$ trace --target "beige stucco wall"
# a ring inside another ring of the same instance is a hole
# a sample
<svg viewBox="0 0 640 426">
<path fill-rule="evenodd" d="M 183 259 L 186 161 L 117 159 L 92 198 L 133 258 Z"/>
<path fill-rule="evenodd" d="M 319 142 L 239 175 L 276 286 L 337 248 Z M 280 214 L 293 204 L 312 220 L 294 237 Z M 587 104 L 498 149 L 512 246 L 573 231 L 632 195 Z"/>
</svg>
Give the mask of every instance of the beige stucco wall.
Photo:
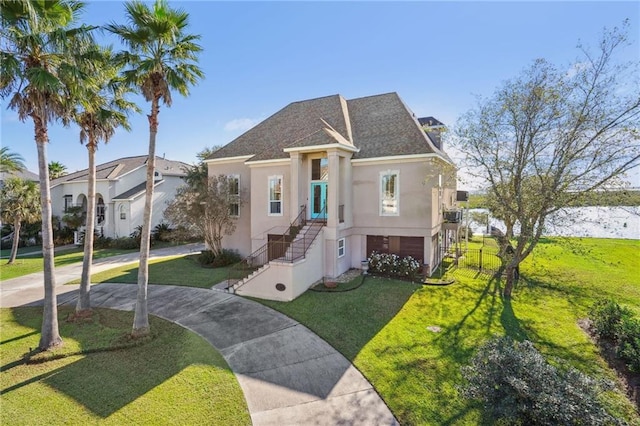
<svg viewBox="0 0 640 426">
<path fill-rule="evenodd" d="M 448 180 L 439 178 L 440 171 L 433 165 L 438 163 L 431 158 L 388 158 L 382 161 L 354 161 L 340 153 L 337 165 L 332 169 L 339 178 L 338 185 L 329 175 L 328 202 L 330 206 L 344 205 L 344 223 L 330 219 L 323 230 L 323 246 L 321 260 L 324 267 L 323 276 L 336 277 L 351 268 L 360 268 L 361 262 L 366 256 L 366 235 L 415 236 L 424 238 L 424 258 L 428 263 L 434 254 L 431 246 L 432 236 L 438 234 L 442 220 L 441 210 L 452 204 L 455 194 L 455 187 L 446 187 Z M 209 163 L 209 173 L 241 174 L 241 188 L 248 188 L 245 204 L 241 208 L 241 215 L 236 232 L 223 240 L 223 247 L 238 249 L 242 255 L 247 255 L 266 244 L 268 234 L 284 233 L 297 214 L 301 205 L 310 206 L 311 159 L 327 155 L 321 152 L 306 153 L 291 153 L 291 160 L 282 160 L 274 162 L 257 162 L 229 161 L 218 164 Z M 380 171 L 395 170 L 399 172 L 399 216 L 380 216 Z M 268 177 L 276 175 L 283 176 L 282 199 L 282 216 L 268 215 Z M 338 258 L 338 240 L 345 238 L 345 256 Z M 444 188 L 437 189 L 440 182 Z"/>
<path fill-rule="evenodd" d="M 243 257 L 249 256 L 252 252 L 251 241 L 251 211 L 254 204 L 251 198 L 251 171 L 244 161 L 238 161 L 219 163 L 208 163 L 208 176 L 221 175 L 238 175 L 239 177 L 241 203 L 239 216 L 236 220 L 236 230 L 230 235 L 224 235 L 222 242 L 222 246 L 228 249 L 237 250 L 239 254 Z"/>
<path fill-rule="evenodd" d="M 252 251 L 256 250 L 267 243 L 268 234 L 275 233 L 282 233 L 287 230 L 291 222 L 292 208 L 296 210 L 291 204 L 291 182 L 290 163 L 288 160 L 275 163 L 259 164 L 254 164 L 250 166 L 251 172 L 251 218 L 250 227 Z M 268 185 L 270 176 L 282 176 L 282 208 L 281 215 L 269 215 Z"/>
</svg>

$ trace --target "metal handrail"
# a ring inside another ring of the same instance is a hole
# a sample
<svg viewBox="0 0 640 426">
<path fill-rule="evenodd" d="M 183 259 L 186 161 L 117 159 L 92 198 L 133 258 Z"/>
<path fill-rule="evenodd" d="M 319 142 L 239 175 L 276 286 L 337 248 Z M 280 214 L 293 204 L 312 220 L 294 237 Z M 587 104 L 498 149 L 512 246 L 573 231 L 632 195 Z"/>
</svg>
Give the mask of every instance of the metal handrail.
<svg viewBox="0 0 640 426">
<path fill-rule="evenodd" d="M 231 288 L 240 281 L 244 279 L 257 269 L 273 260 L 283 261 L 291 263 L 301 258 L 305 257 L 310 244 L 307 247 L 307 241 L 312 242 L 320 231 L 315 232 L 312 239 L 307 238 L 307 234 L 302 237 L 303 247 L 302 254 L 297 255 L 290 249 L 293 243 L 300 241 L 295 239 L 302 228 L 307 224 L 306 215 L 306 206 L 302 205 L 300 214 L 291 222 L 287 231 L 283 234 L 281 241 L 272 241 L 268 242 L 239 262 L 233 265 L 229 270 L 227 285 L 227 289 Z M 320 222 L 319 217 L 324 216 L 325 208 L 309 221 L 312 223 Z"/>
</svg>

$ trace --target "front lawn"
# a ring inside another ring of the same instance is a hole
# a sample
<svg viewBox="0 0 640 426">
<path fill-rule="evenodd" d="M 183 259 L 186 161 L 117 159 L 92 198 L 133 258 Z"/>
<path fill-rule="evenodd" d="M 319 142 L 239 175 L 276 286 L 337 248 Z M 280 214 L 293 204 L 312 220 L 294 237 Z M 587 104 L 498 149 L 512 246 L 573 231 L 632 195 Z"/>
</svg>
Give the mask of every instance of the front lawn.
<svg viewBox="0 0 640 426">
<path fill-rule="evenodd" d="M 13 264 L 9 265 L 5 259 L 0 260 L 0 275 L 3 280 L 10 279 L 34 273 L 43 271 L 43 259 L 41 251 L 39 254 L 26 257 L 18 257 Z M 70 250 L 55 255 L 55 266 L 58 267 L 80 262 L 84 259 L 82 247 Z M 138 251 L 138 249 L 129 250 L 115 249 L 99 249 L 94 251 L 94 259 L 99 259 Z"/>
<path fill-rule="evenodd" d="M 202 268 L 196 260 L 199 255 L 194 253 L 193 255 L 175 256 L 158 259 L 152 259 L 149 264 L 149 284 L 159 284 L 185 286 L 204 288 L 210 288 L 214 285 L 228 279 L 228 267 L 214 268 Z M 92 274 L 91 283 L 137 283 L 138 269 L 138 262 L 112 269 L 100 273 Z M 80 284 L 80 279 L 71 282 L 68 284 Z"/>
<path fill-rule="evenodd" d="M 459 387 L 462 383 L 460 367 L 468 363 L 476 348 L 493 334 L 508 335 L 519 340 L 529 339 L 549 358 L 561 359 L 590 375 L 615 379 L 614 373 L 606 365 L 595 346 L 577 324 L 578 319 L 586 317 L 588 309 L 598 297 L 609 296 L 637 311 L 640 307 L 640 241 L 566 238 L 545 241 L 521 269 L 522 277 L 511 302 L 500 297 L 499 282 L 469 269 L 460 269 L 455 272 L 456 284 L 444 287 L 420 286 L 403 282 L 371 277 L 359 289 L 346 293 L 320 293 L 308 291 L 295 301 L 287 303 L 259 301 L 296 319 L 325 339 L 355 364 L 371 382 L 402 424 L 486 424 L 481 408 L 460 396 Z M 615 415 L 632 424 L 640 424 L 640 418 L 629 400 L 619 391 L 604 395 L 608 409 Z"/>
<path fill-rule="evenodd" d="M 0 321 L 2 328 L 0 383 L 2 402 L 0 413 L 0 424 L 22 425 L 45 424 L 205 424 L 250 425 L 251 421 L 243 395 L 235 377 L 222 357 L 204 339 L 179 326 L 156 317 L 150 316 L 153 339 L 140 345 L 112 351 L 92 351 L 126 343 L 125 337 L 130 331 L 134 313 L 100 309 L 96 309 L 90 321 L 73 323 L 65 321 L 72 308 L 62 308 L 59 315 L 60 331 L 65 343 L 63 347 L 48 355 L 66 355 L 65 357 L 38 364 L 25 364 L 21 362 L 24 354 L 38 345 L 41 308 L 0 309 Z"/>
<path fill-rule="evenodd" d="M 521 279 L 510 302 L 501 298 L 498 281 L 469 269 L 459 269 L 453 273 L 457 281 L 449 286 L 424 286 L 382 278 L 368 277 L 360 288 L 345 293 L 308 291 L 293 302 L 286 303 L 259 301 L 296 319 L 326 340 L 353 362 L 374 386 L 402 424 L 488 424 L 479 406 L 461 397 L 459 387 L 462 383 L 460 367 L 467 364 L 478 346 L 495 334 L 530 340 L 550 359 L 562 359 L 589 375 L 614 379 L 614 373 L 606 365 L 595 346 L 577 324 L 578 319 L 586 317 L 589 308 L 599 297 L 611 297 L 640 314 L 640 241 L 628 240 L 557 238 L 543 241 L 521 268 Z M 226 278 L 226 268 L 212 269 L 200 268 L 191 255 L 157 260 L 150 265 L 150 283 L 208 287 Z M 615 415 L 631 424 L 640 424 L 640 418 L 627 398 L 619 391 L 604 395 L 608 409 Z M 93 282 L 136 282 L 137 264 L 93 276 Z"/>
</svg>

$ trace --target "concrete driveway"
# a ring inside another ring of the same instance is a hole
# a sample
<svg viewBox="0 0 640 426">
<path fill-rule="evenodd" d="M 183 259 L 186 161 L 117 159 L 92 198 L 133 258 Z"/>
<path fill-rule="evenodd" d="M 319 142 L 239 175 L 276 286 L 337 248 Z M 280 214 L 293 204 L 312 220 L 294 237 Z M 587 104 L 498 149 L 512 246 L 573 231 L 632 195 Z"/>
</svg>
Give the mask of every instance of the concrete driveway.
<svg viewBox="0 0 640 426">
<path fill-rule="evenodd" d="M 176 286 L 150 285 L 148 291 L 150 313 L 174 322 L 199 334 L 221 353 L 235 374 L 244 393 L 254 425 L 396 425 L 397 421 L 372 386 L 348 360 L 327 343 L 301 324 L 282 314 L 258 303 L 230 294 L 213 290 Z M 37 274 L 41 278 L 6 280 L 0 284 L 1 294 L 0 305 L 4 307 L 42 304 L 42 274 Z M 138 286 L 130 284 L 99 284 L 91 287 L 92 307 L 133 311 Z M 63 282 L 79 277 L 80 272 L 70 266 L 56 269 L 58 304 L 75 305 L 77 298 L 77 286 L 61 286 Z M 109 267 L 116 267 L 121 261 L 132 262 L 130 258 L 120 260 L 112 258 Z M 193 246 L 181 250 L 193 251 Z M 174 250 L 166 255 L 176 254 Z"/>
</svg>

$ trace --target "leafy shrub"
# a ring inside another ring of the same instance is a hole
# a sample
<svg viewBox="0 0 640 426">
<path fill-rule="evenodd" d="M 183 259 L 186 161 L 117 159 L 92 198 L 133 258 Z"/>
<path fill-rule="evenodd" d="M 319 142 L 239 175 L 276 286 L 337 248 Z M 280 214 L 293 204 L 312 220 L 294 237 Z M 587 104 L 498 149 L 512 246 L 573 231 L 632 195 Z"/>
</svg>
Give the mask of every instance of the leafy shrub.
<svg viewBox="0 0 640 426">
<path fill-rule="evenodd" d="M 242 259 L 240 255 L 234 250 L 223 249 L 221 253 L 218 254 L 213 261 L 212 264 L 213 267 L 222 267 L 230 265 L 241 261 Z"/>
<path fill-rule="evenodd" d="M 202 250 L 199 256 L 197 257 L 197 261 L 203 266 L 208 266 L 212 265 L 215 259 L 215 256 L 211 250 Z"/>
<path fill-rule="evenodd" d="M 74 242 L 74 232 L 71 228 L 67 227 L 63 227 L 59 230 L 54 229 L 54 245 L 57 246 L 71 244 Z"/>
<path fill-rule="evenodd" d="M 395 254 L 378 253 L 374 251 L 369 258 L 369 272 L 378 273 L 390 276 L 413 279 L 417 277 L 421 270 L 421 264 L 410 256 L 402 258 Z"/>
<path fill-rule="evenodd" d="M 640 372 L 640 319 L 634 317 L 632 311 L 628 308 L 621 306 L 611 299 L 602 299 L 597 301 L 591 309 L 589 315 L 593 325 L 593 328 L 598 338 L 604 338 L 609 339 L 616 345 L 617 355 L 621 360 L 625 362 L 631 371 Z"/>
<path fill-rule="evenodd" d="M 597 382 L 573 368 L 557 368 L 549 364 L 529 340 L 519 343 L 506 336 L 492 339 L 479 348 L 470 365 L 462 368 L 463 375 L 467 382 L 462 391 L 464 396 L 482 401 L 487 414 L 500 423 L 535 425 L 588 425 L 617 424 L 616 420 L 605 411 L 598 398 L 602 391 L 611 388 L 611 383 Z"/>
<path fill-rule="evenodd" d="M 592 321 L 594 330 L 598 337 L 616 340 L 619 334 L 622 325 L 623 319 L 631 317 L 632 313 L 628 308 L 621 307 L 621 306 L 611 299 L 599 299 L 590 310 L 589 315 Z"/>
<path fill-rule="evenodd" d="M 111 240 L 111 247 L 117 249 L 134 249 L 139 248 L 139 241 L 133 238 L 129 237 L 123 237 L 119 238 Z"/>
<path fill-rule="evenodd" d="M 130 238 L 134 240 L 137 244 L 137 248 L 140 248 L 141 244 L 142 225 L 140 225 L 133 229 L 135 230 L 130 234 Z"/>
<path fill-rule="evenodd" d="M 172 237 L 172 228 L 166 223 L 162 222 L 155 226 L 152 232 L 152 239 L 156 241 L 166 242 L 171 241 Z"/>
<path fill-rule="evenodd" d="M 623 321 L 619 331 L 618 348 L 618 355 L 627 365 L 631 371 L 640 373 L 640 319 L 628 317 L 623 317 Z"/>
<path fill-rule="evenodd" d="M 105 237 L 96 237 L 94 240 L 94 249 L 102 249 L 109 248 L 113 247 L 113 241 L 111 238 Z"/>
</svg>

